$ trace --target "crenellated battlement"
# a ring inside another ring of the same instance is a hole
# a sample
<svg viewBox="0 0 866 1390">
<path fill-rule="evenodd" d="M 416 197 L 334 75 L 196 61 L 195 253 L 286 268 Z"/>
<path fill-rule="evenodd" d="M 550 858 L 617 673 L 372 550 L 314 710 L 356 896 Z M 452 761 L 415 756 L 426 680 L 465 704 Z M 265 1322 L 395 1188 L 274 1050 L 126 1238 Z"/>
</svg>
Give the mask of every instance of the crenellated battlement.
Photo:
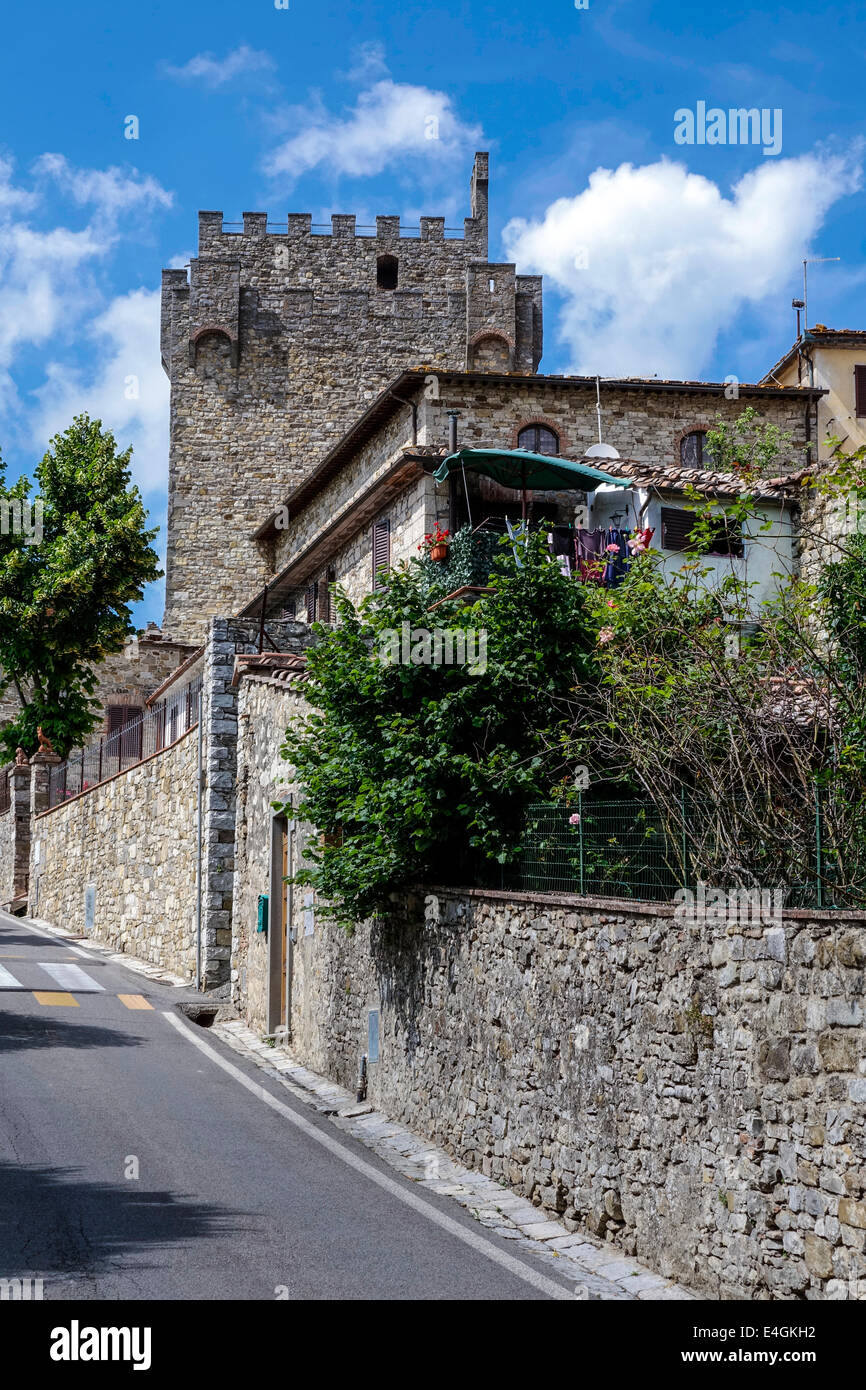
<svg viewBox="0 0 866 1390">
<path fill-rule="evenodd" d="M 199 245 L 212 245 L 216 237 L 228 238 L 273 236 L 278 237 L 312 236 L 355 237 L 424 241 L 449 239 L 476 242 L 484 227 L 478 218 L 466 217 L 462 228 L 447 227 L 445 217 L 421 216 L 418 225 L 403 225 L 399 215 L 378 215 L 375 224 L 358 223 L 355 214 L 332 214 L 329 223 L 313 223 L 311 213 L 288 214 L 284 222 L 271 221 L 267 212 L 244 212 L 242 222 L 226 221 L 222 212 L 199 212 Z M 223 245 L 231 247 L 233 241 L 225 241 Z"/>
<path fill-rule="evenodd" d="M 174 635 L 197 635 L 206 616 L 239 610 L 267 575 L 267 560 L 251 538 L 263 520 L 396 375 L 412 366 L 533 373 L 541 357 L 541 277 L 518 275 L 514 264 L 488 262 L 488 155 L 475 156 L 470 188 L 470 212 L 459 235 L 442 217 L 422 216 L 417 227 L 402 226 L 400 216 L 378 215 L 374 227 L 359 223 L 354 214 L 334 214 L 327 226 L 315 225 L 311 213 L 291 213 L 283 224 L 269 222 L 267 212 L 244 212 L 241 223 L 226 223 L 222 211 L 199 212 L 199 252 L 188 270 L 163 271 L 161 357 L 172 386 L 166 627 Z"/>
</svg>

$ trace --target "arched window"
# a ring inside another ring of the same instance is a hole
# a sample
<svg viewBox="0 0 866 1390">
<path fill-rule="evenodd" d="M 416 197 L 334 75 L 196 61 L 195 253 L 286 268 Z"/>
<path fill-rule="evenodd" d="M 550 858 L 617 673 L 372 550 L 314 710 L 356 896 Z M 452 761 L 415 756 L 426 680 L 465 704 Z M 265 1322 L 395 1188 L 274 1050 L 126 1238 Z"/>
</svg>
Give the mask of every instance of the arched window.
<svg viewBox="0 0 866 1390">
<path fill-rule="evenodd" d="M 680 442 L 680 461 L 683 466 L 693 468 L 710 468 L 714 466 L 711 452 L 707 444 L 707 430 L 697 430 L 690 432 L 683 436 Z"/>
<path fill-rule="evenodd" d="M 377 285 L 379 289 L 388 290 L 396 290 L 398 283 L 398 259 L 389 253 L 377 257 Z"/>
<path fill-rule="evenodd" d="M 518 436 L 518 448 L 541 454 L 552 455 L 559 455 L 559 439 L 556 433 L 546 426 L 535 424 L 521 429 Z"/>
</svg>

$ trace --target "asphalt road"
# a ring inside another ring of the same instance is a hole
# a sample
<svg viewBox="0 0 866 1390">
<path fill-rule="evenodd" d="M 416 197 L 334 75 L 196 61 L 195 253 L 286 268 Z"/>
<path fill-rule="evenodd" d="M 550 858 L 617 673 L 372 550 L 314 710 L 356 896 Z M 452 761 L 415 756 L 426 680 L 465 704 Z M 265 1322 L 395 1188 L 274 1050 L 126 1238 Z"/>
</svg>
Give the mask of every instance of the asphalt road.
<svg viewBox="0 0 866 1390">
<path fill-rule="evenodd" d="M 421 1191 L 210 1034 L 180 1016 L 178 991 L 68 946 L 0 912 L 0 1279 L 43 1279 L 45 1299 L 406 1300 L 519 1300 L 570 1297 L 574 1286 L 519 1256 L 447 1198 Z"/>
</svg>

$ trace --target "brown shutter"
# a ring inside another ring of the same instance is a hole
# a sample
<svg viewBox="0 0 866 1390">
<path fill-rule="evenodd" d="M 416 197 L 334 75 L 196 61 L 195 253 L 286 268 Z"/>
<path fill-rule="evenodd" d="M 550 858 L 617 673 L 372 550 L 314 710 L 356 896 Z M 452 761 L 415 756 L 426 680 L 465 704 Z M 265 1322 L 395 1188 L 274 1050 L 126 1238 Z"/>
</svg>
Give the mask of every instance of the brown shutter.
<svg viewBox="0 0 866 1390">
<path fill-rule="evenodd" d="M 120 732 L 124 725 L 125 721 L 125 707 L 121 705 L 113 705 L 108 707 L 108 733 L 109 737 Z"/>
<path fill-rule="evenodd" d="M 336 573 L 334 569 L 329 569 L 326 578 L 319 585 L 318 614 L 320 621 L 327 624 L 332 624 L 334 620 L 333 585 L 336 581 Z"/>
<path fill-rule="evenodd" d="M 119 753 L 125 761 L 135 761 L 141 757 L 143 727 L 141 722 L 145 711 L 140 707 L 132 707 L 121 705 L 108 706 L 108 738 L 112 740 L 108 750 L 110 757 Z"/>
<path fill-rule="evenodd" d="M 306 613 L 306 618 L 308 623 L 315 621 L 316 615 L 317 594 L 318 586 L 315 582 L 308 586 L 305 593 Z"/>
<path fill-rule="evenodd" d="M 326 624 L 331 622 L 331 593 L 328 581 L 321 581 L 318 586 L 318 592 L 317 613 L 319 621 Z"/>
<path fill-rule="evenodd" d="M 858 365 L 854 367 L 855 389 L 855 415 L 858 417 L 866 417 L 866 365 Z"/>
<path fill-rule="evenodd" d="M 387 572 L 391 564 L 390 519 L 384 518 L 377 521 L 373 526 L 372 541 L 372 570 L 373 588 L 375 592 L 384 586 Z"/>
<path fill-rule="evenodd" d="M 662 533 L 662 549 L 679 551 L 687 549 L 691 532 L 695 518 L 693 513 L 677 508 L 662 507 L 661 511 Z"/>
</svg>

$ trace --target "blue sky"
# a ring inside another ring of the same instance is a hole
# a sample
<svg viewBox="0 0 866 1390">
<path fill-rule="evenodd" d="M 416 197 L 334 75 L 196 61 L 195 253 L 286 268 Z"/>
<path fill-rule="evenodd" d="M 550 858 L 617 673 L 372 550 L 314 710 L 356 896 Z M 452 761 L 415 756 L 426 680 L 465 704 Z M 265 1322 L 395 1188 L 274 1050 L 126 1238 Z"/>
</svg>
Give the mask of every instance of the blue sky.
<svg viewBox="0 0 866 1390">
<path fill-rule="evenodd" d="M 862 103 L 866 18 L 858 5 L 793 4 L 770 13 L 736 5 L 604 0 L 446 5 L 347 3 L 202 0 L 137 6 L 48 3 L 14 7 L 4 19 L 4 94 L 0 149 L 0 445 L 12 476 L 31 469 L 52 434 L 82 408 L 101 416 L 135 452 L 135 471 L 156 522 L 164 520 L 168 397 L 157 351 L 157 292 L 162 265 L 183 265 L 194 253 L 197 209 L 223 209 L 227 221 L 257 209 L 280 221 L 288 211 L 356 213 L 366 223 L 378 213 L 443 214 L 456 227 L 468 212 L 468 180 L 474 148 L 491 150 L 491 256 L 545 275 L 546 350 L 541 370 L 753 380 L 770 367 L 793 338 L 792 296 L 800 294 L 803 256 L 840 256 L 810 269 L 810 321 L 866 328 Z M 773 156 L 754 143 L 676 144 L 676 111 L 746 107 L 781 113 L 781 150 Z M 155 585 L 136 617 L 161 619 L 162 591 Z M 128 116 L 138 117 L 138 140 L 124 138 Z"/>
</svg>

